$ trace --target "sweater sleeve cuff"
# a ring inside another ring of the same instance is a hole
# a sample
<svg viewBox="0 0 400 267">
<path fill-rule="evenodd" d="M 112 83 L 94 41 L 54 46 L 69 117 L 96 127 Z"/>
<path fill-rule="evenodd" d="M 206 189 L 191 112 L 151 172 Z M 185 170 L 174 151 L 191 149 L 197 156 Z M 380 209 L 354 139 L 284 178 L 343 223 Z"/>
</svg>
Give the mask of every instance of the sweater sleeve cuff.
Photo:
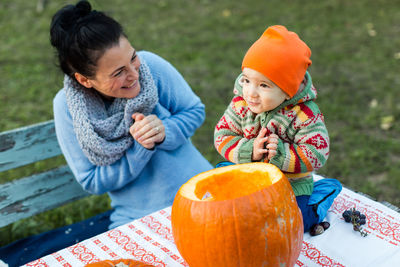
<svg viewBox="0 0 400 267">
<path fill-rule="evenodd" d="M 130 149 L 126 150 L 126 154 L 128 159 L 141 160 L 150 158 L 153 153 L 157 150 L 155 149 L 148 149 L 144 147 L 135 140 L 134 139 L 134 144 L 132 145 Z"/>
<path fill-rule="evenodd" d="M 165 137 L 163 141 L 161 143 L 157 144 L 157 148 L 165 150 L 174 150 L 178 145 L 177 146 L 177 141 L 175 137 L 173 132 L 171 130 L 170 123 L 168 120 L 164 120 L 163 122 L 165 130 Z"/>
<path fill-rule="evenodd" d="M 281 169 L 282 169 L 283 165 L 285 161 L 285 157 L 284 150 L 285 152 L 284 144 L 282 140 L 278 138 L 278 142 L 277 153 L 274 157 L 270 158 L 272 159 L 268 162 L 276 166 Z"/>
<path fill-rule="evenodd" d="M 238 163 L 247 163 L 252 162 L 252 157 L 253 149 L 254 139 L 250 139 L 242 144 L 241 145 L 238 152 Z"/>
</svg>

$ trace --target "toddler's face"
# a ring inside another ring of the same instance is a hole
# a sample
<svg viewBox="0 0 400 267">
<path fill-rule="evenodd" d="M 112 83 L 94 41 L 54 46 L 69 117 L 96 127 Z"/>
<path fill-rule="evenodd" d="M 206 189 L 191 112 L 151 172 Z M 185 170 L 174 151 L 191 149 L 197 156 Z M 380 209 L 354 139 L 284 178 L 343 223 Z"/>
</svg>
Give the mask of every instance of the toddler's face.
<svg viewBox="0 0 400 267">
<path fill-rule="evenodd" d="M 251 111 L 257 114 L 272 110 L 277 107 L 286 100 L 290 98 L 287 94 L 265 76 L 259 72 L 249 68 L 244 68 L 243 71 L 242 83 L 243 91 L 243 97 L 247 103 Z"/>
</svg>

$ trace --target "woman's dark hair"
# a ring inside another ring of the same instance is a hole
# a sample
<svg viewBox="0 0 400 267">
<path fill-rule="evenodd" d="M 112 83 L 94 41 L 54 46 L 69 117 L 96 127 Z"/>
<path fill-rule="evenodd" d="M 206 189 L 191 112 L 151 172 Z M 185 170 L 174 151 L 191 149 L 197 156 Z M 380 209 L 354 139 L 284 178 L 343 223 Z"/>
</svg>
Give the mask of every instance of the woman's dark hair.
<svg viewBox="0 0 400 267">
<path fill-rule="evenodd" d="M 67 5 L 61 9 L 53 16 L 50 29 L 50 37 L 51 43 L 57 50 L 60 68 L 65 73 L 75 80 L 74 73 L 77 72 L 87 77 L 94 77 L 97 67 L 97 62 L 107 49 L 119 43 L 120 36 L 126 36 L 123 32 L 122 26 L 116 21 L 103 13 L 92 9 L 89 1 L 80 1 L 75 5 Z"/>
</svg>

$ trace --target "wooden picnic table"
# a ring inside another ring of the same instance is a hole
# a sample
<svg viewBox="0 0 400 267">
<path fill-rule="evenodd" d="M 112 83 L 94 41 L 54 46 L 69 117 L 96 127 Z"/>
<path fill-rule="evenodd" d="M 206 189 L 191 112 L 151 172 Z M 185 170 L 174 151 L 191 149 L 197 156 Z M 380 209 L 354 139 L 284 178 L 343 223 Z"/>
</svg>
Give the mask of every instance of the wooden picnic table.
<svg viewBox="0 0 400 267">
<path fill-rule="evenodd" d="M 380 203 L 346 188 L 344 188 L 328 212 L 326 219 L 332 226 L 322 235 L 312 237 L 307 232 L 304 236 L 302 250 L 295 266 L 358 266 L 362 267 L 371 266 L 385 266 L 389 267 L 400 266 L 400 213 Z M 171 206 L 164 209 L 76 244 L 52 254 L 36 260 L 25 265 L 26 266 L 84 266 L 89 263 L 107 259 L 129 258 L 150 263 L 155 266 L 188 266 L 174 244 L 171 227 Z M 351 208 L 355 208 L 367 216 L 367 223 L 362 229 L 368 233 L 367 237 L 362 237 L 359 232 L 353 231 L 351 224 L 344 221 L 341 215 L 343 211 Z M 317 179 L 323 178 L 315 175 Z"/>
</svg>

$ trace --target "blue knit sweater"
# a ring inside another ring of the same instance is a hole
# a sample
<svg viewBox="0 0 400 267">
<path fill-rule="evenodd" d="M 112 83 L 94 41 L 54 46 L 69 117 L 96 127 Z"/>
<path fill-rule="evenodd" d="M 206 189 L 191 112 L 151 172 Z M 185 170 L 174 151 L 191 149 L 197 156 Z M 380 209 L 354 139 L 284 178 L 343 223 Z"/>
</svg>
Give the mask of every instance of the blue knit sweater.
<svg viewBox="0 0 400 267">
<path fill-rule="evenodd" d="M 175 195 L 182 184 L 195 175 L 212 168 L 210 164 L 193 145 L 189 139 L 203 122 L 205 117 L 204 106 L 177 70 L 169 63 L 153 53 L 143 51 L 138 53 L 148 64 L 158 89 L 159 101 L 152 113 L 158 116 L 162 121 L 165 127 L 166 136 L 164 141 L 151 150 L 145 148 L 135 141 L 122 158 L 109 166 L 94 166 L 83 153 L 74 132 L 71 116 L 67 106 L 65 93 L 63 89 L 58 92 L 53 102 L 56 132 L 59 144 L 67 162 L 78 181 L 84 189 L 93 194 L 102 194 L 107 192 L 111 199 L 111 205 L 115 210 L 111 216 L 111 228 L 121 225 L 168 206 L 172 205 Z"/>
</svg>

